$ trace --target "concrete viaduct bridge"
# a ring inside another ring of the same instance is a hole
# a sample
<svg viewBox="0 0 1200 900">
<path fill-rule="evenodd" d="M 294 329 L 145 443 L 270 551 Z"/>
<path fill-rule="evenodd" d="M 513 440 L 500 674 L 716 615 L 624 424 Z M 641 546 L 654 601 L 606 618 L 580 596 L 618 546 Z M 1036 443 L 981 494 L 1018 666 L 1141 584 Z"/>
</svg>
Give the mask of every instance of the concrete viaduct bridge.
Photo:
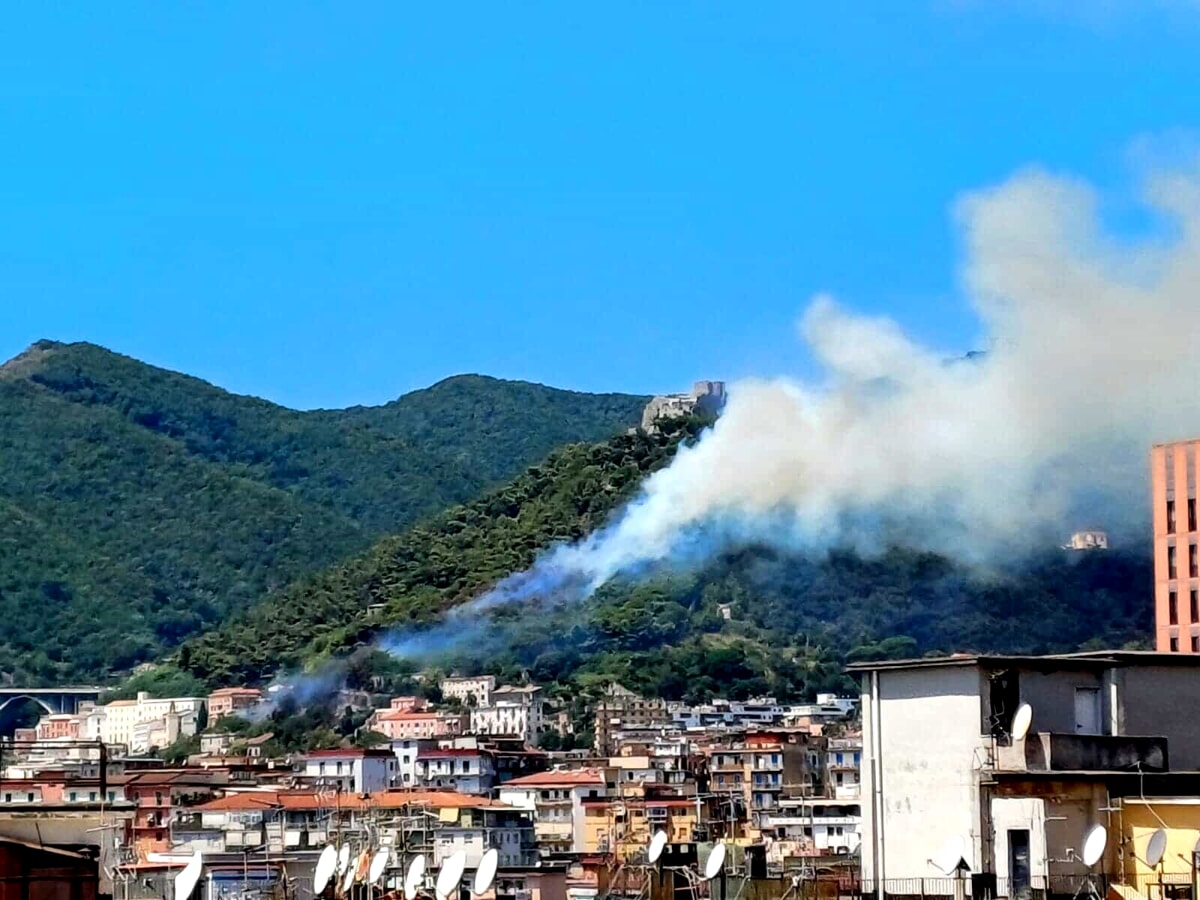
<svg viewBox="0 0 1200 900">
<path fill-rule="evenodd" d="M 25 688 L 0 686 L 0 721 L 6 720 L 5 711 L 12 705 L 18 705 L 23 701 L 33 701 L 49 714 L 64 713 L 76 713 L 83 701 L 96 701 L 102 692 L 102 688 L 86 686 L 81 687 Z"/>
</svg>

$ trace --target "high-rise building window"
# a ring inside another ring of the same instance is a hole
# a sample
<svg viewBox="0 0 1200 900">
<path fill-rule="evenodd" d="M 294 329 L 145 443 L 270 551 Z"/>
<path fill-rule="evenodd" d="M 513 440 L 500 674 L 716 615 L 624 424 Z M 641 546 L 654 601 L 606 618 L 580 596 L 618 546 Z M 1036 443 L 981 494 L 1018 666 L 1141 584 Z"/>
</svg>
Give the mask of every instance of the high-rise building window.
<svg viewBox="0 0 1200 900">
<path fill-rule="evenodd" d="M 1169 646 L 1170 652 L 1178 652 L 1179 647 L 1178 638 L 1171 637 Z"/>
<path fill-rule="evenodd" d="M 1189 605 L 1190 621 L 1195 624 L 1200 622 L 1200 593 L 1194 586 L 1189 593 Z"/>
<path fill-rule="evenodd" d="M 1175 533 L 1176 529 L 1175 510 L 1175 501 L 1172 499 L 1166 501 L 1166 507 L 1167 533 Z"/>
<path fill-rule="evenodd" d="M 1194 635 L 1191 638 L 1191 649 L 1192 653 L 1200 653 L 1200 636 Z"/>
<path fill-rule="evenodd" d="M 1187 502 L 1188 530 L 1193 532 L 1197 530 L 1197 523 L 1196 498 L 1189 498 Z"/>
<path fill-rule="evenodd" d="M 1189 545 L 1189 577 L 1193 578 L 1200 577 L 1200 558 L 1198 558 L 1198 549 L 1197 544 L 1193 543 Z"/>
<path fill-rule="evenodd" d="M 1167 557 L 1168 579 L 1177 579 L 1176 547 L 1173 544 L 1167 547 Z"/>
<path fill-rule="evenodd" d="M 1168 609 L 1169 625 L 1178 625 L 1177 592 L 1171 589 L 1168 599 Z"/>
</svg>

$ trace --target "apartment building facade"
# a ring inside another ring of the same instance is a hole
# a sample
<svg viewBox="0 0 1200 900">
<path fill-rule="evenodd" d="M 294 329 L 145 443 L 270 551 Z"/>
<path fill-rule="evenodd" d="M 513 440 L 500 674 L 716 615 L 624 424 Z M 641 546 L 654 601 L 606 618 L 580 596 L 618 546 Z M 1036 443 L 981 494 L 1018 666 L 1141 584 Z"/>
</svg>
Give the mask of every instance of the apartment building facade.
<svg viewBox="0 0 1200 900">
<path fill-rule="evenodd" d="M 1159 652 L 1200 654 L 1200 530 L 1197 519 L 1197 455 L 1200 451 L 1200 439 L 1155 445 L 1150 455 L 1153 535 L 1156 648 Z"/>
<path fill-rule="evenodd" d="M 671 717 L 665 701 L 657 698 L 647 698 L 625 688 L 619 684 L 613 683 L 607 687 L 595 706 L 595 752 L 602 756 L 614 756 L 619 750 L 620 736 L 625 732 L 650 731 L 671 725 Z"/>
<path fill-rule="evenodd" d="M 552 852 L 586 852 L 584 803 L 608 796 L 608 788 L 604 773 L 596 768 L 542 772 L 508 781 L 499 787 L 499 800 L 504 803 L 532 814 L 536 839 L 540 847 Z"/>
<path fill-rule="evenodd" d="M 470 711 L 470 730 L 477 735 L 511 736 L 519 737 L 529 743 L 535 743 L 538 737 L 545 729 L 545 704 L 540 686 L 505 686 L 491 690 L 489 704 L 473 707 Z"/>
<path fill-rule="evenodd" d="M 386 790 L 396 784 L 399 767 L 399 762 L 395 754 L 387 749 L 352 748 L 310 751 L 302 760 L 302 781 L 314 787 L 319 787 L 346 794 L 372 794 Z"/>
<path fill-rule="evenodd" d="M 481 675 L 477 676 L 453 676 L 442 679 L 438 684 L 444 700 L 454 699 L 469 707 L 490 705 L 492 691 L 496 690 L 496 680 L 494 675 Z"/>
<path fill-rule="evenodd" d="M 1200 658 L 1189 654 L 1114 651 L 1038 657 L 960 655 L 948 658 L 855 664 L 849 670 L 862 678 L 863 735 L 861 860 L 864 880 L 880 892 L 894 879 L 920 879 L 943 875 L 928 861 L 952 841 L 960 842 L 969 871 L 995 876 L 999 898 L 1077 885 L 1090 873 L 1079 857 L 1084 835 L 1098 823 L 1117 830 L 1126 827 L 1126 810 L 1140 803 L 1177 803 L 1200 792 L 1200 718 L 1184 713 L 1200 702 Z M 1125 841 L 1114 839 L 1091 874 L 1121 877 L 1129 873 Z M 1024 739 L 1012 735 L 1013 716 L 1023 703 L 1032 707 L 1032 725 Z"/>
<path fill-rule="evenodd" d="M 209 722 L 214 723 L 224 717 L 237 715 L 252 708 L 262 701 L 263 696 L 262 691 L 254 688 L 234 687 L 229 687 L 213 691 L 207 699 Z"/>
</svg>

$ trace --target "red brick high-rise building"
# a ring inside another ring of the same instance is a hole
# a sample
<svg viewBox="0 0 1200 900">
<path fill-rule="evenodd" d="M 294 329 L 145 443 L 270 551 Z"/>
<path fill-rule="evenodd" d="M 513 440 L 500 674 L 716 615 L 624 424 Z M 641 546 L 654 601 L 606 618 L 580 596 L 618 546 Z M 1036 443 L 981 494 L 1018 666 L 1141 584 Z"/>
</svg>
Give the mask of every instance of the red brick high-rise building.
<svg viewBox="0 0 1200 900">
<path fill-rule="evenodd" d="M 1153 505 L 1156 647 L 1161 652 L 1200 653 L 1200 533 L 1197 520 L 1197 466 L 1200 459 L 1200 439 L 1154 445 L 1151 452 L 1151 481 Z"/>
</svg>

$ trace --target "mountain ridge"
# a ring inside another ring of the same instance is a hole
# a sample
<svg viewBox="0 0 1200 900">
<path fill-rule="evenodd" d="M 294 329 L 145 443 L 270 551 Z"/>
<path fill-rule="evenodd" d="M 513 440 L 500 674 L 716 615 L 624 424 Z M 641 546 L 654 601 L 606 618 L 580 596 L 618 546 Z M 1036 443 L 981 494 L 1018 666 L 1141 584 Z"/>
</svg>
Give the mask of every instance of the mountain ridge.
<svg viewBox="0 0 1200 900">
<path fill-rule="evenodd" d="M 432 393 L 379 406 L 323 411 L 294 411 L 270 401 L 231 392 L 193 376 L 149 365 L 91 343 L 42 340 L 0 366 L 0 414 L 7 425 L 0 437 L 0 501 L 9 511 L 9 553 L 0 553 L 0 669 L 41 680 L 102 675 L 106 667 L 120 667 L 155 658 L 184 636 L 206 628 L 302 576 L 360 551 L 381 535 L 406 527 L 511 476 L 563 443 L 601 439 L 636 422 L 644 398 L 631 395 L 590 395 L 478 376 L 453 376 Z M 1 619 L 7 609 L 43 609 L 48 592 L 70 608 L 100 609 L 103 626 L 78 635 L 75 620 L 62 639 L 39 620 L 11 615 L 31 626 L 24 635 Z M 37 542 L 60 549 L 49 554 Z"/>
</svg>

